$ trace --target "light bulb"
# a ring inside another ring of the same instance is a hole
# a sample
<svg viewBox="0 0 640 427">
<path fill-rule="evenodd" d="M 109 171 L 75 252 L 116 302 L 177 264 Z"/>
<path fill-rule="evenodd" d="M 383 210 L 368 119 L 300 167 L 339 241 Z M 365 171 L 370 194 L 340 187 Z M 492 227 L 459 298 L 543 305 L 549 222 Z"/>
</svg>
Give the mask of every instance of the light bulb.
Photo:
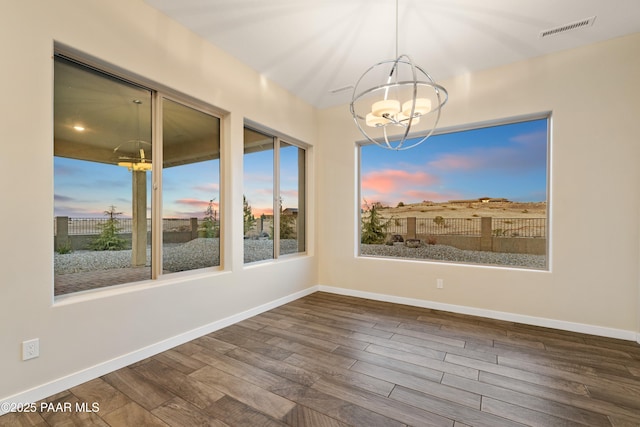
<svg viewBox="0 0 640 427">
<path fill-rule="evenodd" d="M 372 105 L 372 114 L 377 117 L 383 117 L 383 115 L 388 114 L 389 116 L 393 116 L 400 112 L 400 101 L 391 99 L 393 100 L 384 100 L 376 102 Z"/>
<path fill-rule="evenodd" d="M 427 114 L 431 111 L 431 100 L 426 98 L 416 98 L 415 101 L 414 116 L 419 116 Z M 413 99 L 403 103 L 402 108 L 402 114 L 408 117 L 410 116 L 413 104 Z"/>
<path fill-rule="evenodd" d="M 367 114 L 365 119 L 366 123 L 367 126 L 374 127 L 379 127 L 389 123 L 389 120 L 383 117 L 379 117 L 374 115 L 373 113 L 368 113 L 370 114 Z"/>
</svg>

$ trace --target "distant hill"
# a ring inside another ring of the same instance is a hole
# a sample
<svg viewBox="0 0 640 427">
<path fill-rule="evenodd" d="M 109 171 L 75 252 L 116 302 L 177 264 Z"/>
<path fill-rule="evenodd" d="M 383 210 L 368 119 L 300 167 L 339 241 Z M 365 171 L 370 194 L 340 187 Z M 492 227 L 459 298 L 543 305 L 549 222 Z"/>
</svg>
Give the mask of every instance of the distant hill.
<svg viewBox="0 0 640 427">
<path fill-rule="evenodd" d="M 512 202 L 502 198 L 482 198 L 473 200 L 457 200 L 439 203 L 427 201 L 410 204 L 400 204 L 395 207 L 379 207 L 379 213 L 385 217 L 404 217 L 431 218 L 437 216 L 448 218 L 488 217 L 503 218 L 547 218 L 547 202 Z"/>
</svg>

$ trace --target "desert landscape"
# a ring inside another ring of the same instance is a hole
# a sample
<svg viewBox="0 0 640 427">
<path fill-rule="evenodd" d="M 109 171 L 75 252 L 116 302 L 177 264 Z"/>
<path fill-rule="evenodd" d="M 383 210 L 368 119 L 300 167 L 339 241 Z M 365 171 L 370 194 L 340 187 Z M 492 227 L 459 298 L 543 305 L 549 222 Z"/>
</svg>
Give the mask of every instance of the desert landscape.
<svg viewBox="0 0 640 427">
<path fill-rule="evenodd" d="M 428 201 L 408 204 L 400 203 L 394 207 L 377 206 L 379 215 L 385 218 L 402 218 L 406 217 L 431 218 L 438 216 L 445 218 L 465 218 L 482 217 L 505 218 L 547 218 L 547 202 L 514 202 L 501 198 L 483 198 L 474 200 L 461 200 L 436 203 Z"/>
<path fill-rule="evenodd" d="M 546 202 L 513 202 L 503 198 L 483 198 L 474 200 L 457 200 L 439 203 L 427 201 L 409 204 L 400 203 L 394 207 L 376 205 L 376 211 L 387 225 L 386 234 L 406 233 L 405 218 L 415 218 L 418 225 L 418 233 L 424 233 L 418 244 L 410 247 L 402 243 L 389 243 L 389 235 L 385 244 L 360 244 L 361 255 L 368 256 L 439 260 L 443 261 L 511 266 L 539 269 L 546 268 L 546 254 L 519 250 L 500 251 L 500 249 L 468 250 L 459 238 L 447 244 L 447 238 L 443 244 L 443 235 L 452 234 L 466 235 L 480 233 L 480 223 L 474 221 L 475 226 L 466 226 L 474 218 L 491 217 L 493 225 L 491 235 L 503 237 L 532 237 L 536 240 L 545 235 L 544 224 L 547 213 Z M 370 205 L 364 209 L 371 209 Z M 428 237 L 423 237 L 426 232 Z"/>
</svg>

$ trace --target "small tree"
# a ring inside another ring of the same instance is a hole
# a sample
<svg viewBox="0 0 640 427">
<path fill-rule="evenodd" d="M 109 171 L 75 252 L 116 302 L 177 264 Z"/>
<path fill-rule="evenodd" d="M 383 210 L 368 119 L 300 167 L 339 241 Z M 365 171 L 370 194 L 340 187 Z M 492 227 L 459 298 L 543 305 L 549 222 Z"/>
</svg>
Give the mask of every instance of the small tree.
<svg viewBox="0 0 640 427">
<path fill-rule="evenodd" d="M 106 222 L 98 225 L 97 227 L 101 230 L 100 234 L 90 243 L 90 248 L 97 251 L 114 250 L 120 250 L 124 249 L 126 245 L 126 241 L 118 235 L 121 230 L 120 223 L 118 217 L 123 212 L 116 212 L 116 208 L 112 205 L 109 210 L 103 212 L 108 218 Z"/>
<path fill-rule="evenodd" d="M 362 216 L 362 225 L 361 244 L 382 244 L 385 240 L 390 220 L 386 220 L 378 213 L 379 205 L 377 203 L 370 205 L 365 201 L 366 210 L 364 212 Z"/>
<path fill-rule="evenodd" d="M 294 215 L 290 214 L 283 214 L 282 202 L 280 204 L 280 239 L 295 239 L 296 237 L 295 223 L 295 219 Z"/>
<path fill-rule="evenodd" d="M 246 235 L 248 231 L 252 229 L 255 225 L 256 219 L 252 213 L 252 207 L 248 202 L 245 195 L 243 195 L 243 212 L 244 234 Z"/>
<path fill-rule="evenodd" d="M 205 211 L 205 216 L 203 220 L 204 237 L 209 238 L 218 237 L 218 230 L 217 211 L 213 209 L 213 201 L 216 199 L 210 199 L 207 209 Z"/>
<path fill-rule="evenodd" d="M 282 199 L 280 199 L 279 204 L 279 218 L 280 222 L 279 229 L 280 232 L 279 237 L 281 239 L 292 239 L 296 238 L 296 232 L 294 228 L 295 220 L 294 215 L 283 215 L 283 206 Z M 274 228 L 271 224 L 270 231 L 270 239 L 273 239 L 273 234 Z"/>
</svg>

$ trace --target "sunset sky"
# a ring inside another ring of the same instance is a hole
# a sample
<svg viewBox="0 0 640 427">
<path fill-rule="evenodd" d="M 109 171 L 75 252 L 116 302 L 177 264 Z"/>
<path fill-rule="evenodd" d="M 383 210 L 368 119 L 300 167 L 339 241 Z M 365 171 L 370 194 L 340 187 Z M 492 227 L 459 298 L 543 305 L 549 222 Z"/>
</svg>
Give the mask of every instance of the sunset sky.
<svg viewBox="0 0 640 427">
<path fill-rule="evenodd" d="M 391 151 L 372 145 L 362 147 L 361 180 L 362 198 L 371 204 L 377 202 L 394 207 L 400 202 L 407 204 L 425 201 L 442 202 L 459 199 L 473 199 L 481 197 L 507 198 L 512 201 L 546 201 L 547 120 L 536 120 L 514 124 L 433 136 L 417 147 L 403 151 Z"/>
<path fill-rule="evenodd" d="M 502 197 L 514 201 L 546 201 L 547 125 L 546 119 L 435 136 L 416 148 L 405 151 L 389 151 L 373 145 L 362 147 L 362 198 L 370 203 L 377 202 L 392 206 L 402 202 L 406 204 L 427 200 L 436 202 L 484 197 Z M 126 168 L 98 163 L 54 157 L 54 169 L 55 216 L 68 216 L 77 218 L 102 217 L 112 204 L 125 217 L 131 217 L 131 173 Z M 204 162 L 165 169 L 163 173 L 163 217 L 168 218 L 202 217 L 212 198 L 216 210 L 220 201 L 219 184 L 219 160 Z M 273 184 L 273 152 L 269 150 L 244 156 L 244 191 L 256 217 L 263 213 L 272 214 Z M 288 147 L 281 151 L 281 194 L 284 208 L 297 206 L 297 147 Z M 148 172 L 148 194 L 151 194 L 150 186 L 151 176 Z"/>
<path fill-rule="evenodd" d="M 55 157 L 54 162 L 55 177 L 54 182 L 55 208 L 54 216 L 67 216 L 77 218 L 102 217 L 112 204 L 117 211 L 123 213 L 122 217 L 131 217 L 132 183 L 131 173 L 126 168 L 113 165 Z M 184 218 L 197 217 L 202 218 L 210 200 L 214 200 L 213 207 L 217 210 L 220 199 L 219 190 L 219 160 L 209 161 L 163 169 L 163 217 L 168 218 Z M 147 195 L 151 196 L 151 173 L 147 172 Z M 152 206 L 148 197 L 148 210 Z"/>
<path fill-rule="evenodd" d="M 92 162 L 55 157 L 54 162 L 55 177 L 54 181 L 55 207 L 54 216 L 68 216 L 74 218 L 104 217 L 104 213 L 111 205 L 115 205 L 117 211 L 123 213 L 122 218 L 131 217 L 132 191 L 131 172 L 123 167 Z M 163 218 L 202 218 L 210 200 L 214 199 L 213 208 L 219 211 L 220 194 L 219 189 L 219 160 L 203 162 L 163 169 Z M 244 191 L 256 217 L 264 213 L 270 216 L 273 212 L 273 150 L 268 150 L 244 156 Z M 297 147 L 290 146 L 281 150 L 281 195 L 284 208 L 297 206 L 298 200 Z M 151 195 L 151 174 L 147 172 L 147 194 Z M 147 203 L 149 210 L 151 206 L 149 198 Z"/>
</svg>

